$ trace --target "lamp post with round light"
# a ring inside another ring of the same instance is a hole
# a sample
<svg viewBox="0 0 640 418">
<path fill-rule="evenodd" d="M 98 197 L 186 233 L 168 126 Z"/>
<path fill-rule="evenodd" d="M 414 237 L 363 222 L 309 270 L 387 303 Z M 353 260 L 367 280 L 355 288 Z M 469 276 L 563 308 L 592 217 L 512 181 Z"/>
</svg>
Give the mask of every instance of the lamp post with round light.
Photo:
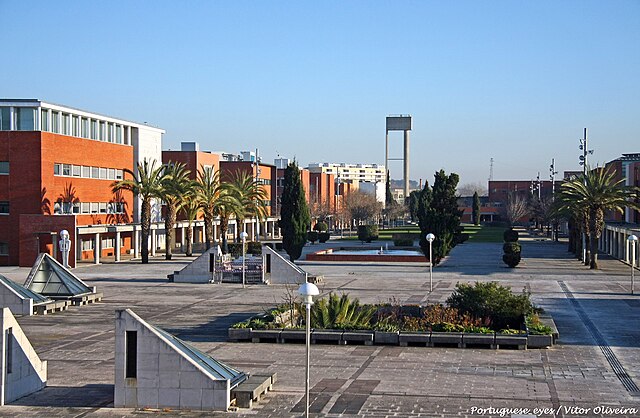
<svg viewBox="0 0 640 418">
<path fill-rule="evenodd" d="M 430 283 L 430 292 L 434 291 L 433 290 L 433 276 L 432 272 L 433 268 L 433 257 L 432 244 L 435 238 L 435 234 L 430 233 L 426 235 L 426 239 L 429 243 L 429 261 Z"/>
<path fill-rule="evenodd" d="M 244 289 L 245 287 L 245 262 L 246 250 L 245 246 L 248 235 L 245 231 L 244 231 L 240 233 L 240 237 L 242 242 L 242 285 Z"/>
<path fill-rule="evenodd" d="M 63 264 L 64 268 L 69 268 L 69 264 L 68 262 L 69 258 L 70 246 L 71 242 L 69 237 L 69 233 L 65 228 L 59 232 L 60 239 L 59 244 L 59 248 L 61 252 Z"/>
<path fill-rule="evenodd" d="M 631 235 L 626 239 L 630 245 L 630 249 L 631 279 L 631 294 L 634 295 L 634 277 L 635 273 L 636 253 L 636 245 L 639 238 L 635 235 Z"/>
<path fill-rule="evenodd" d="M 306 315 L 305 319 L 306 329 L 306 368 L 305 391 L 305 417 L 309 418 L 309 393 L 310 359 L 310 341 L 311 307 L 313 304 L 313 297 L 319 295 L 319 290 L 315 284 L 306 282 L 299 287 L 298 292 L 303 299 L 303 303 L 306 308 Z"/>
</svg>

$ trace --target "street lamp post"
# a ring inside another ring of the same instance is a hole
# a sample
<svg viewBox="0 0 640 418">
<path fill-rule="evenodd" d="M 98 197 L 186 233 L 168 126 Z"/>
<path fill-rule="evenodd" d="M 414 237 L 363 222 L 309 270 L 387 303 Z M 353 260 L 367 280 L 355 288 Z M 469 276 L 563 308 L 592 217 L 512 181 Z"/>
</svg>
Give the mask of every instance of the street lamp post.
<svg viewBox="0 0 640 418">
<path fill-rule="evenodd" d="M 245 260 L 246 252 L 245 245 L 248 234 L 244 231 L 240 233 L 240 237 L 242 242 L 242 285 L 244 289 L 245 287 Z"/>
<path fill-rule="evenodd" d="M 435 234 L 430 233 L 428 234 L 427 234 L 426 238 L 429 243 L 429 261 L 430 283 L 430 292 L 434 291 L 433 290 L 433 276 L 432 272 L 433 268 L 433 257 L 432 244 L 435 238 Z"/>
<path fill-rule="evenodd" d="M 636 259 L 635 254 L 636 256 L 636 245 L 639 238 L 635 235 L 630 235 L 627 239 L 630 245 L 631 277 L 631 294 L 634 295 L 634 285 L 635 267 Z"/>
<path fill-rule="evenodd" d="M 306 309 L 305 326 L 306 324 L 306 368 L 305 391 L 305 417 L 309 418 L 309 393 L 310 359 L 310 311 L 313 304 L 313 296 L 319 295 L 319 291 L 316 285 L 312 283 L 304 282 L 297 291 L 303 299 Z"/>
<path fill-rule="evenodd" d="M 69 232 L 65 229 L 64 229 L 59 232 L 60 237 L 59 246 L 61 252 L 63 264 L 64 268 L 69 268 L 68 260 L 69 260 L 70 245 L 71 243 L 69 236 Z"/>
</svg>

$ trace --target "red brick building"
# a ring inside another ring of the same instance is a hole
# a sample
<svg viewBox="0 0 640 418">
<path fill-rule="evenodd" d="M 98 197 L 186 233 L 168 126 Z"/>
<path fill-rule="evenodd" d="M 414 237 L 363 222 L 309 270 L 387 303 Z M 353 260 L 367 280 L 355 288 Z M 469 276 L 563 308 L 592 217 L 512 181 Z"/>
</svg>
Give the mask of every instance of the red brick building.
<svg viewBox="0 0 640 418">
<path fill-rule="evenodd" d="M 69 230 L 71 240 L 70 265 L 74 267 L 76 259 L 93 259 L 127 253 L 136 245 L 137 239 L 134 225 L 134 197 L 129 192 L 111 193 L 112 183 L 123 178 L 125 169 L 134 171 L 136 158 L 146 158 L 146 154 L 135 148 L 142 143 L 149 145 L 143 137 L 148 133 L 159 141 L 162 130 L 67 107 L 30 99 L 0 99 L 0 265 L 31 266 L 39 252 L 57 253 L 58 232 L 63 229 Z"/>
</svg>

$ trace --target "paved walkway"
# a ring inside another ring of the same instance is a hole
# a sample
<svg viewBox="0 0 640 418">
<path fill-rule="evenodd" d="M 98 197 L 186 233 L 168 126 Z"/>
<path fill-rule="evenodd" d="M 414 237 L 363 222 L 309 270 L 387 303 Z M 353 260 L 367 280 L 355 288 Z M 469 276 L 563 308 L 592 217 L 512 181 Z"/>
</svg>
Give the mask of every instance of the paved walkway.
<svg viewBox="0 0 640 418">
<path fill-rule="evenodd" d="M 640 414 L 598 414 L 600 406 L 634 408 L 640 412 L 640 394 L 633 388 L 640 383 L 640 296 L 629 295 L 629 268 L 616 260 L 602 260 L 600 271 L 590 271 L 568 255 L 565 245 L 549 242 L 523 241 L 523 262 L 515 269 L 507 269 L 501 261 L 501 244 L 464 244 L 455 248 L 449 258 L 434 270 L 434 292 L 430 294 L 427 264 L 329 263 L 300 262 L 308 272 L 326 277 L 321 292 L 346 292 L 364 302 L 395 301 L 417 303 L 444 301 L 459 281 L 494 280 L 518 290 L 527 287 L 535 301 L 553 315 L 560 331 L 560 344 L 551 349 L 519 351 L 479 349 L 343 346 L 322 345 L 312 346 L 312 416 L 412 417 L 423 416 L 500 416 L 500 408 L 549 408 L 543 416 L 636 416 Z M 179 257 L 173 262 L 154 260 L 148 265 L 129 263 L 79 267 L 75 273 L 105 293 L 104 302 L 42 317 L 21 318 L 19 322 L 41 357 L 49 361 L 49 388 L 0 409 L 0 416 L 24 417 L 87 416 L 104 417 L 149 415 L 150 411 L 113 409 L 113 384 L 114 308 L 130 307 L 149 322 L 164 328 L 239 369 L 250 372 L 277 371 L 280 380 L 271 393 L 253 409 L 223 414 L 191 412 L 155 411 L 159 416 L 243 416 L 278 417 L 301 416 L 304 384 L 304 345 L 226 343 L 227 326 L 284 300 L 286 286 L 251 286 L 244 290 L 236 285 L 192 285 L 167 283 L 166 274 L 180 268 L 189 260 Z M 29 269 L 0 268 L 1 273 L 23 282 Z M 573 413 L 568 408 L 585 408 Z"/>
</svg>

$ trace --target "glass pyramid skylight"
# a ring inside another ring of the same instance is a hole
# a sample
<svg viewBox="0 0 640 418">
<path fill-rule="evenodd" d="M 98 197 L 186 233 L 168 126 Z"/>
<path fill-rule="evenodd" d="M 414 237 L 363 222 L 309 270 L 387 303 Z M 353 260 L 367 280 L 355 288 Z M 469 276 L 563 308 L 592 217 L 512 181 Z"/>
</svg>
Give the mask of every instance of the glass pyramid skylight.
<svg viewBox="0 0 640 418">
<path fill-rule="evenodd" d="M 34 264 L 24 286 L 30 290 L 52 298 L 71 297 L 92 293 L 92 289 L 88 287 L 85 283 L 68 270 L 52 257 L 45 253 L 41 253 Z"/>
</svg>

